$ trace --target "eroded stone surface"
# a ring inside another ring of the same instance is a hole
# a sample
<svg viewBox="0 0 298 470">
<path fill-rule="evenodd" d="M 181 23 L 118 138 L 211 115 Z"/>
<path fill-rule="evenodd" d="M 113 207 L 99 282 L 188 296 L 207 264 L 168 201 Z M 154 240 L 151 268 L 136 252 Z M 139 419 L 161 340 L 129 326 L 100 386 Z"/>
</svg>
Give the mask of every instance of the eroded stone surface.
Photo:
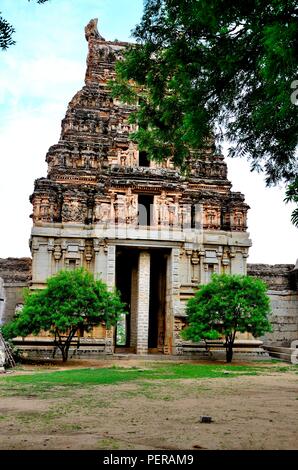
<svg viewBox="0 0 298 470">
<path fill-rule="evenodd" d="M 274 265 L 260 264 L 248 264 L 247 271 L 249 275 L 263 280 L 268 285 L 268 292 L 271 303 L 272 314 L 270 318 L 273 329 L 272 333 L 267 333 L 262 339 L 266 343 L 284 346 L 290 346 L 291 342 L 298 339 L 298 294 L 296 280 L 295 266 L 290 264 L 278 264 Z"/>
<path fill-rule="evenodd" d="M 274 265 L 264 264 L 247 264 L 247 274 L 253 277 L 257 277 L 265 281 L 269 289 L 277 291 L 289 290 L 293 290 L 293 276 L 294 264 L 278 264 Z"/>
<path fill-rule="evenodd" d="M 29 282 L 31 278 L 31 258 L 0 258 L 0 276 L 5 283 L 14 282 Z"/>
</svg>

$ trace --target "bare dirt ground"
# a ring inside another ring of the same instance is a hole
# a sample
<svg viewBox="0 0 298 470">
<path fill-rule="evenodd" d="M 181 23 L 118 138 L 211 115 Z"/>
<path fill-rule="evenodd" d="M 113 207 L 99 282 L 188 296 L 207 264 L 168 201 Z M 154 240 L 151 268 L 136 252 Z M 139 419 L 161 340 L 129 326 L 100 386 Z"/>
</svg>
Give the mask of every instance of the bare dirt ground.
<svg viewBox="0 0 298 470">
<path fill-rule="evenodd" d="M 298 401 L 297 372 L 280 372 L 273 370 L 262 375 L 204 379 L 137 381 L 108 385 L 97 385 L 68 388 L 66 395 L 63 387 L 55 385 L 44 394 L 17 396 L 0 396 L 0 449 L 18 450 L 23 449 L 128 449 L 168 450 L 181 449 L 298 449 L 297 433 Z M 199 423 L 200 415 L 211 415 L 214 421 L 209 424 Z M 25 374 L 37 369 L 28 365 L 20 374 Z M 88 366 L 109 366 L 106 360 L 103 364 L 89 362 Z M 131 367 L 134 363 L 121 361 L 117 365 Z M 81 363 L 65 367 L 87 367 Z M 50 369 L 62 369 L 60 364 Z M 38 369 L 45 371 L 47 367 Z"/>
</svg>

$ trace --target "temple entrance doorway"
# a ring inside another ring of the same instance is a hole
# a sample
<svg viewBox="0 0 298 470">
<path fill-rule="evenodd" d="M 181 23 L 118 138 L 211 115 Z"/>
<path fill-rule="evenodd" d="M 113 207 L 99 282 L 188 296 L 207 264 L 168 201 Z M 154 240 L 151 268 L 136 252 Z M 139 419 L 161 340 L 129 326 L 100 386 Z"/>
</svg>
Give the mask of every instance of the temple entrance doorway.
<svg viewBox="0 0 298 470">
<path fill-rule="evenodd" d="M 164 353 L 167 328 L 166 320 L 167 316 L 167 267 L 170 251 L 162 248 L 139 249 L 119 246 L 116 251 L 116 288 L 120 291 L 122 299 L 126 304 L 127 315 L 123 315 L 117 324 L 114 337 L 115 353 L 158 354 Z"/>
</svg>

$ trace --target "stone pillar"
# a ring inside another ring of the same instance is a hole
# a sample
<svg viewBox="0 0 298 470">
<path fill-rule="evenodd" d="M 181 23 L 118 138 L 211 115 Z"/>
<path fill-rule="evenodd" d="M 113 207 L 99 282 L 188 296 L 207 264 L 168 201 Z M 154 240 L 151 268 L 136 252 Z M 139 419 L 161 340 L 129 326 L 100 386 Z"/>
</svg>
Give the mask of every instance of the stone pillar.
<svg viewBox="0 0 298 470">
<path fill-rule="evenodd" d="M 150 253 L 145 251 L 141 251 L 139 255 L 138 268 L 138 279 L 137 284 L 138 288 L 137 311 L 137 337 L 136 354 L 148 354 L 148 344 L 149 322 L 149 312 L 150 290 Z"/>
<path fill-rule="evenodd" d="M 246 249 L 245 251 L 244 249 L 243 256 L 243 274 L 246 275 L 247 275 L 247 259 L 249 255 L 248 253 L 248 249 Z"/>
<path fill-rule="evenodd" d="M 187 260 L 187 284 L 189 284 L 190 285 L 192 281 L 192 266 L 191 261 L 192 249 L 186 249 L 185 252 L 186 252 Z"/>
<path fill-rule="evenodd" d="M 102 240 L 98 239 L 94 239 L 94 252 L 95 256 L 94 263 L 94 275 L 95 279 L 100 279 L 105 282 L 107 282 L 107 252 L 106 254 L 107 249 L 105 249 L 105 245 L 103 244 Z"/>
<path fill-rule="evenodd" d="M 39 280 L 37 273 L 38 260 L 39 254 L 39 243 L 33 238 L 32 238 L 31 242 L 31 246 L 32 266 L 32 283 L 34 284 L 38 282 Z"/>
<path fill-rule="evenodd" d="M 54 250 L 54 239 L 50 238 L 48 240 L 47 250 L 48 252 L 48 277 L 51 277 L 54 273 L 54 266 L 55 264 L 53 256 Z"/>
<path fill-rule="evenodd" d="M 138 298 L 138 275 L 137 266 L 132 267 L 131 280 L 131 300 L 130 319 L 131 317 L 130 324 L 130 347 L 134 348 L 134 351 L 136 351 L 137 341 L 137 320 Z"/>
<path fill-rule="evenodd" d="M 174 325 L 175 315 L 179 316 L 180 312 L 180 278 L 179 274 L 180 256 L 180 248 L 173 248 L 167 264 L 167 293 L 166 324 L 166 328 L 164 346 L 164 354 L 176 354 L 176 347 L 179 347 L 179 343 L 175 344 L 174 341 Z M 190 264 L 190 256 L 188 256 L 189 262 Z"/>
<path fill-rule="evenodd" d="M 115 288 L 116 276 L 116 245 L 109 245 L 107 251 L 107 281 L 106 281 L 108 289 L 111 291 Z M 105 354 L 112 354 L 114 350 L 114 329 L 112 326 L 110 329 L 106 329 L 106 339 Z"/>
<path fill-rule="evenodd" d="M 114 245 L 110 245 L 108 246 L 107 257 L 107 285 L 109 289 L 109 290 L 113 290 L 115 286 L 115 282 L 116 262 L 116 246 Z"/>
</svg>

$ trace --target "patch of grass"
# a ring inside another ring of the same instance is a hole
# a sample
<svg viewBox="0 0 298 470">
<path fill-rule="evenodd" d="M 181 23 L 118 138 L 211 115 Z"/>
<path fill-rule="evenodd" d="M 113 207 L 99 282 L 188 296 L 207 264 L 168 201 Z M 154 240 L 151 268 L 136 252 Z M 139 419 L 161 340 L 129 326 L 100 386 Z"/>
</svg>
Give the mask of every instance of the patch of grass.
<svg viewBox="0 0 298 470">
<path fill-rule="evenodd" d="M 289 371 L 290 368 L 291 370 L 291 366 L 279 366 L 275 368 L 274 371 L 277 372 L 285 372 Z"/>
<path fill-rule="evenodd" d="M 0 391 L 8 391 L 10 395 L 20 395 L 28 393 L 30 388 L 30 393 L 51 393 L 57 391 L 60 395 L 67 388 L 74 388 L 93 385 L 109 385 L 123 382 L 134 381 L 171 380 L 188 379 L 221 378 L 231 378 L 244 375 L 249 376 L 279 372 L 298 371 L 297 366 L 267 367 L 269 366 L 251 365 L 203 364 L 165 363 L 151 363 L 146 365 L 146 369 L 116 367 L 104 368 L 94 368 L 57 371 L 6 377 L 0 382 Z"/>
<path fill-rule="evenodd" d="M 83 427 L 81 425 L 77 424 L 65 424 L 60 426 L 61 429 L 67 432 L 68 431 L 72 432 L 75 431 L 79 431 L 83 429 Z"/>
<path fill-rule="evenodd" d="M 112 438 L 107 438 L 98 442 L 98 449 L 111 450 L 115 450 L 120 449 L 120 445 Z"/>
</svg>

